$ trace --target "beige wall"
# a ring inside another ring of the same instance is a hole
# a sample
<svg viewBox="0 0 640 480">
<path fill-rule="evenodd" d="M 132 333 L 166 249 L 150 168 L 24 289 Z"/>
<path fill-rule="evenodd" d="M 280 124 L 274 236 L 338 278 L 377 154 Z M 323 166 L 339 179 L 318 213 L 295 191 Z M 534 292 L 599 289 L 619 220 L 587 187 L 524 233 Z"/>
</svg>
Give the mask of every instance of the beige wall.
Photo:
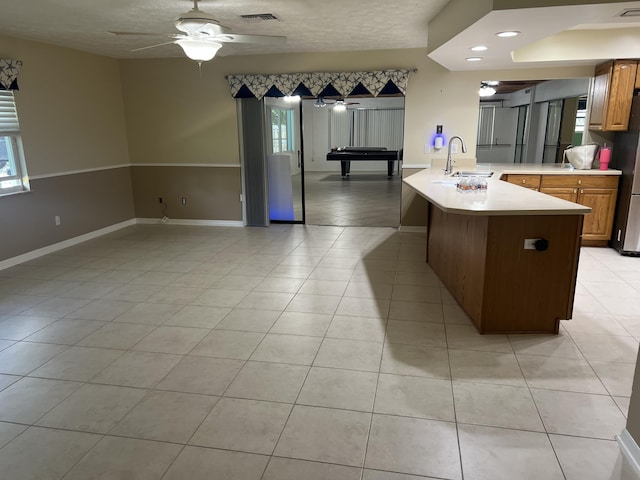
<svg viewBox="0 0 640 480">
<path fill-rule="evenodd" d="M 195 62 L 185 58 L 149 60 L 120 60 L 130 158 L 132 163 L 156 163 L 239 164 L 236 102 L 231 96 L 220 65 L 215 62 L 203 64 L 201 72 Z"/>
<path fill-rule="evenodd" d="M 135 217 L 140 218 L 160 218 L 166 215 L 172 219 L 242 221 L 242 212 L 239 194 L 240 188 L 240 168 L 176 166 L 135 166 L 130 169 L 134 195 Z M 159 204 L 159 197 L 163 197 L 163 204 Z M 182 205 L 183 196 L 186 200 L 186 205 Z"/>
<path fill-rule="evenodd" d="M 118 64 L 116 60 L 66 49 L 0 36 L 0 57 L 18 59 L 24 62 L 18 81 L 20 89 L 15 95 L 29 176 L 34 176 L 90 168 L 128 164 L 127 141 Z"/>
<path fill-rule="evenodd" d="M 111 169 L 70 175 L 55 176 L 32 181 L 32 192 L 0 197 L 0 205 L 2 224 L 2 247 L 0 251 L 0 261 L 14 257 L 37 249 L 128 220 L 133 218 L 133 202 L 129 166 Z M 61 218 L 61 225 L 55 226 L 55 215 Z"/>
<path fill-rule="evenodd" d="M 28 173 L 31 178 L 31 192 L 0 197 L 2 240 L 1 260 L 103 228 L 133 218 L 133 205 L 125 123 L 118 64 L 115 60 L 66 49 L 0 36 L 0 57 L 23 60 L 24 64 L 18 80 L 20 88 L 15 94 Z M 68 172 L 97 168 L 101 170 L 74 174 Z M 56 226 L 54 220 L 56 215 L 61 217 L 62 225 Z M 116 165 L 124 166 L 116 169 L 103 169 Z"/>
</svg>

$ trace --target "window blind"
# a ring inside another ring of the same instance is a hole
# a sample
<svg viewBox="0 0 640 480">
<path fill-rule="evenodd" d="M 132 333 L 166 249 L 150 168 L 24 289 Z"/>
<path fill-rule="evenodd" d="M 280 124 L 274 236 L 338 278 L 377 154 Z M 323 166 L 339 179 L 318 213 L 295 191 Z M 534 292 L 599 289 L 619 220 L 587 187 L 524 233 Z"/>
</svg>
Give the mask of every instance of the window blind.
<svg viewBox="0 0 640 480">
<path fill-rule="evenodd" d="M 18 119 L 13 93 L 12 91 L 0 91 L 0 135 L 4 134 L 19 133 L 20 129 Z"/>
<path fill-rule="evenodd" d="M 329 142 L 331 148 L 338 147 L 352 146 L 352 124 L 353 120 L 351 111 L 341 112 L 336 112 L 332 109 L 330 113 L 330 135 Z"/>
<path fill-rule="evenodd" d="M 495 119 L 495 105 L 480 105 L 477 139 L 478 145 L 488 146 L 493 144 L 494 127 Z"/>
</svg>

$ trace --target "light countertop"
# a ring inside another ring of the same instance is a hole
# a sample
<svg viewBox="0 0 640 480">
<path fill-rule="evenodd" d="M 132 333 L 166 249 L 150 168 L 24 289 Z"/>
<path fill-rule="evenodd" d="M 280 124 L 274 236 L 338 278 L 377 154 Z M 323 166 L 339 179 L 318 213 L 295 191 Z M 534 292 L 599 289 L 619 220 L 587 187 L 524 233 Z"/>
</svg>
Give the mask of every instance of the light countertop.
<svg viewBox="0 0 640 480">
<path fill-rule="evenodd" d="M 412 188 L 420 195 L 445 212 L 469 215 L 565 215 L 587 214 L 591 212 L 590 208 L 500 180 L 501 175 L 510 174 L 606 175 L 621 175 L 619 170 L 576 170 L 568 168 L 560 168 L 552 164 L 479 164 L 475 167 L 453 170 L 475 171 L 494 171 L 493 176 L 487 179 L 489 188 L 484 192 L 460 192 L 456 190 L 457 177 L 444 176 L 441 169 L 426 169 L 403 179 L 403 182 Z"/>
</svg>

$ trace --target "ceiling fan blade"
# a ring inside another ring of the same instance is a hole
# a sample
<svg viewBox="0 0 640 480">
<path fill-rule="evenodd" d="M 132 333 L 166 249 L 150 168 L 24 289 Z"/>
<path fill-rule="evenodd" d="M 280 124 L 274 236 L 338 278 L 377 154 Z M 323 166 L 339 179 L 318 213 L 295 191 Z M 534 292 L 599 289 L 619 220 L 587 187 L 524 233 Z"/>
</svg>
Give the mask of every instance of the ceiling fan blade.
<svg viewBox="0 0 640 480">
<path fill-rule="evenodd" d="M 160 43 L 161 44 L 156 44 L 139 48 L 137 48 L 130 51 L 132 52 L 136 52 L 145 50 L 162 46 L 175 43 L 176 42 L 172 40 L 172 41 Z"/>
<path fill-rule="evenodd" d="M 120 31 L 108 31 L 107 33 L 117 36 L 162 36 L 167 35 L 169 34 L 154 32 L 140 32 Z"/>
<path fill-rule="evenodd" d="M 270 44 L 274 45 L 286 43 L 286 37 L 282 36 L 255 35 L 233 34 L 221 34 L 213 37 L 213 41 L 236 43 L 249 43 Z"/>
</svg>

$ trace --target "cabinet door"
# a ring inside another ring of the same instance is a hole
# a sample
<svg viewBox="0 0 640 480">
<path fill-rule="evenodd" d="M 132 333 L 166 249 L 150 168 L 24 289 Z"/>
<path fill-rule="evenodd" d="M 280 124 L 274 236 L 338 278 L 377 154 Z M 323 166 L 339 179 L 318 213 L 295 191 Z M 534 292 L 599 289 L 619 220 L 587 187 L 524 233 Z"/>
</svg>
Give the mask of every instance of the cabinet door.
<svg viewBox="0 0 640 480">
<path fill-rule="evenodd" d="M 565 200 L 576 203 L 577 202 L 578 190 L 577 188 L 555 187 L 541 187 L 540 192 Z"/>
<path fill-rule="evenodd" d="M 609 241 L 611 234 L 617 194 L 617 190 L 609 189 L 586 189 L 579 189 L 577 203 L 592 208 L 592 213 L 585 215 L 583 226 L 583 240 L 596 240 Z"/>
<path fill-rule="evenodd" d="M 636 79 L 637 65 L 637 61 L 616 61 L 614 64 L 608 101 L 608 106 L 606 109 L 604 131 L 626 131 L 628 127 L 634 88 Z"/>
<path fill-rule="evenodd" d="M 609 87 L 613 64 L 611 62 L 597 66 L 590 94 L 590 102 L 589 125 L 590 129 L 603 130 L 606 115 L 607 101 L 609 94 Z"/>
</svg>

